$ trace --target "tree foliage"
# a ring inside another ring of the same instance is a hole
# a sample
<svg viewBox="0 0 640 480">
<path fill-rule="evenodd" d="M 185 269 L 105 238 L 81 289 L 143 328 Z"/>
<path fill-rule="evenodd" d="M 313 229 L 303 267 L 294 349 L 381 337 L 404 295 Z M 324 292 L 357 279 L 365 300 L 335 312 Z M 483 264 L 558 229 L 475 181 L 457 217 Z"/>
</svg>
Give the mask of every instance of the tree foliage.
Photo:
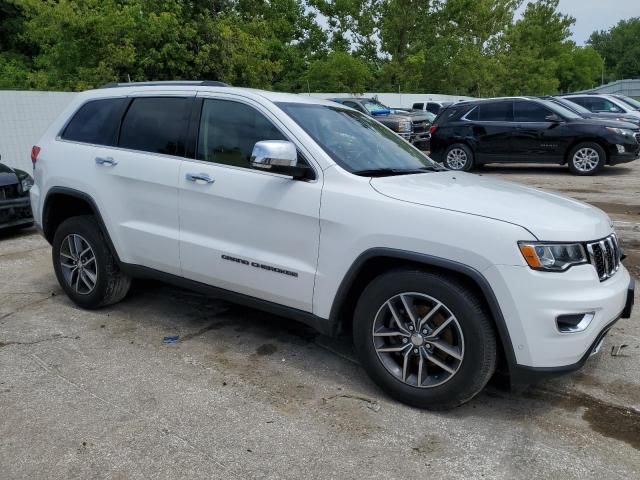
<svg viewBox="0 0 640 480">
<path fill-rule="evenodd" d="M 588 42 L 605 60 L 605 66 L 606 78 L 609 80 L 615 80 L 633 78 L 640 78 L 640 16 L 626 20 L 622 20 L 614 27 L 606 31 L 599 31 L 592 34 Z"/>
<path fill-rule="evenodd" d="M 629 49 L 630 38 L 640 38 L 640 19 L 623 22 L 610 31 L 593 33 L 589 47 L 577 47 L 570 39 L 569 29 L 575 20 L 558 12 L 558 0 L 539 0 L 529 3 L 520 18 L 514 18 L 524 0 L 156 0 L 0 0 L 0 88 L 81 90 L 112 81 L 183 79 L 219 79 L 235 85 L 290 91 L 346 91 L 355 93 L 370 90 L 406 91 L 467 94 L 477 96 L 508 94 L 538 94 L 591 87 L 600 77 L 603 55 L 611 72 L 638 75 L 640 52 Z"/>
</svg>

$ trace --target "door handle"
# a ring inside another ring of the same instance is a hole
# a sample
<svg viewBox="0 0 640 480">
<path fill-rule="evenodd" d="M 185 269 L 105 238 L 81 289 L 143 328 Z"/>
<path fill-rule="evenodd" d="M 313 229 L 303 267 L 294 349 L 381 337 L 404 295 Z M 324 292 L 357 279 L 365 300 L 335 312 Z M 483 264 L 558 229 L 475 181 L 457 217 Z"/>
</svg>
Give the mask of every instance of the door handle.
<svg viewBox="0 0 640 480">
<path fill-rule="evenodd" d="M 96 157 L 95 160 L 96 164 L 101 165 L 110 166 L 114 166 L 119 162 L 115 161 L 112 157 Z"/>
<path fill-rule="evenodd" d="M 185 177 L 187 181 L 196 182 L 200 181 L 208 184 L 212 184 L 216 181 L 215 180 L 205 173 L 193 174 L 195 173 L 186 173 Z"/>
</svg>

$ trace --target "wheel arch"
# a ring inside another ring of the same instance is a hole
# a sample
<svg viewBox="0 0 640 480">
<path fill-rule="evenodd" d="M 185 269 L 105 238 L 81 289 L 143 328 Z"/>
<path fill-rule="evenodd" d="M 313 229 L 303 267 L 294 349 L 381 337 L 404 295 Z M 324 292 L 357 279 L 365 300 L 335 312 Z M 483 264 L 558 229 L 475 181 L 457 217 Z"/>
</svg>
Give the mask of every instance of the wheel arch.
<svg viewBox="0 0 640 480">
<path fill-rule="evenodd" d="M 515 354 L 504 316 L 492 288 L 486 279 L 478 270 L 458 262 L 434 256 L 389 248 L 374 248 L 364 252 L 356 259 L 347 272 L 338 289 L 330 313 L 330 320 L 336 334 L 343 332 L 350 332 L 352 324 L 352 319 L 356 304 L 363 290 L 370 281 L 377 276 L 387 271 L 400 268 L 419 268 L 427 271 L 443 273 L 463 282 L 478 294 L 483 303 L 491 315 L 499 340 L 499 349 L 510 372 L 517 364 Z"/>
<path fill-rule="evenodd" d="M 42 228 L 43 234 L 47 241 L 52 244 L 55 233 L 60 224 L 67 219 L 75 216 L 84 215 L 93 215 L 96 219 L 109 248 L 117 262 L 120 263 L 120 260 L 107 229 L 99 209 L 94 199 L 87 193 L 67 187 L 52 187 L 47 193 L 43 206 L 42 223 Z"/>
</svg>

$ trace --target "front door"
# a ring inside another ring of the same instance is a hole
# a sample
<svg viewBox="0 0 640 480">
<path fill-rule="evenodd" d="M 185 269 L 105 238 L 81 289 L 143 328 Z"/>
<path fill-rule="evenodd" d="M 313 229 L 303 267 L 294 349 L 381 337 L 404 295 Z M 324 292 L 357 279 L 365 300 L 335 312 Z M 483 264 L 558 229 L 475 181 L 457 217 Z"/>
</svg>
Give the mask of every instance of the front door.
<svg viewBox="0 0 640 480">
<path fill-rule="evenodd" d="M 548 117 L 555 113 L 534 101 L 515 101 L 514 106 L 515 129 L 512 133 L 511 142 L 513 161 L 520 161 L 561 162 L 563 158 L 564 142 L 560 133 L 564 130 L 561 123 L 549 121 Z"/>
<path fill-rule="evenodd" d="M 319 213 L 322 184 L 317 167 L 314 180 L 295 180 L 287 176 L 250 169 L 250 158 L 254 144 L 262 140 L 288 140 L 276 118 L 263 107 L 245 99 L 221 96 L 217 98 L 202 98 L 195 160 L 184 160 L 181 166 L 179 183 L 180 239 L 180 252 L 183 277 L 232 291 L 306 311 L 311 311 L 320 235 Z"/>
</svg>

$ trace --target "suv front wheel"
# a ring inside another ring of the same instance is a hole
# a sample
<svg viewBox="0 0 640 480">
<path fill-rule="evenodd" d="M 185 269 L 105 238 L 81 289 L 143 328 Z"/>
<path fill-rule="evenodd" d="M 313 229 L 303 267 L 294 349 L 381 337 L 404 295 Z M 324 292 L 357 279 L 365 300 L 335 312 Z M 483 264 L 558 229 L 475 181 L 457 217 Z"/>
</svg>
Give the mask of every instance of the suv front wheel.
<svg viewBox="0 0 640 480">
<path fill-rule="evenodd" d="M 570 152 L 568 157 L 569 169 L 573 174 L 583 176 L 594 175 L 603 169 L 606 163 L 606 152 L 599 144 L 591 142 L 577 144 Z"/>
<path fill-rule="evenodd" d="M 54 268 L 58 281 L 65 292 L 73 302 L 84 308 L 95 309 L 115 303 L 123 299 L 128 292 L 131 282 L 130 277 L 121 272 L 94 217 L 89 215 L 68 218 L 58 228 L 55 233 L 52 248 L 52 253 Z"/>
<path fill-rule="evenodd" d="M 393 397 L 415 407 L 433 409 L 447 409 L 463 404 L 482 390 L 495 371 L 497 350 L 494 328 L 477 295 L 464 284 L 443 275 L 421 271 L 400 270 L 390 272 L 377 277 L 366 287 L 356 307 L 353 330 L 355 349 L 365 370 L 378 385 Z"/>
</svg>

